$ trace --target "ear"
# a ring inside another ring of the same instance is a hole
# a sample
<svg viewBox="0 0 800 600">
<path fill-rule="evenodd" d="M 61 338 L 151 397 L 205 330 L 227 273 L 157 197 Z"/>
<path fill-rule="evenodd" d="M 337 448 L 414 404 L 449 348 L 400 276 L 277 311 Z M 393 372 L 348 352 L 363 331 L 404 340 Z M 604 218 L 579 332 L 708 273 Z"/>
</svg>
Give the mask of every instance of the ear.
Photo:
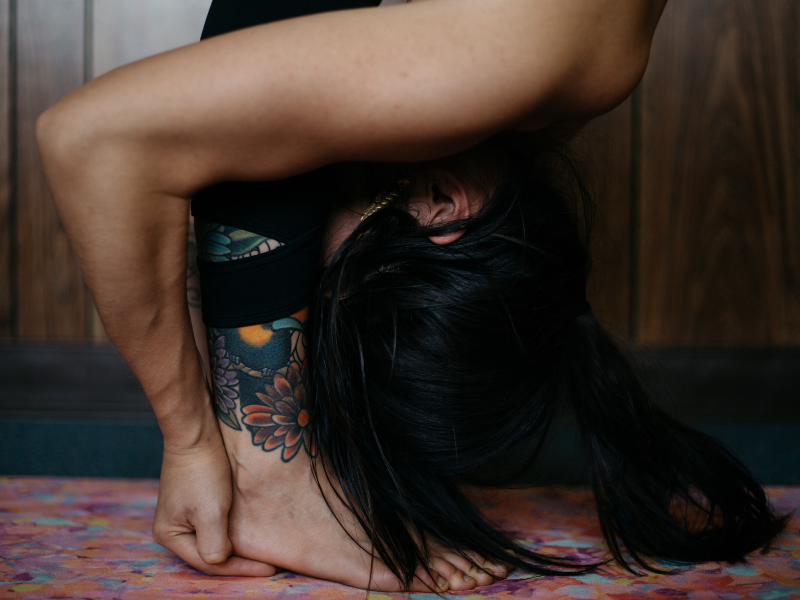
<svg viewBox="0 0 800 600">
<path fill-rule="evenodd" d="M 464 185 L 452 172 L 444 168 L 432 167 L 427 170 L 421 181 L 416 182 L 414 189 L 408 203 L 409 209 L 423 225 L 440 225 L 448 222 L 468 218 L 471 213 L 469 197 Z M 460 238 L 465 231 L 461 230 L 450 234 L 430 236 L 432 242 L 440 245 L 452 243 Z"/>
</svg>

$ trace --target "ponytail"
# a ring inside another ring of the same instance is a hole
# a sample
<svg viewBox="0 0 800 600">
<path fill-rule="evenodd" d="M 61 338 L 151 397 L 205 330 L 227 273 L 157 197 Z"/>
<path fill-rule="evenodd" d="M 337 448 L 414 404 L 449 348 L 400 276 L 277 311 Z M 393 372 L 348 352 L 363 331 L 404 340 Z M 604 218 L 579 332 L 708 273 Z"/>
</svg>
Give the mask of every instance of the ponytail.
<svg viewBox="0 0 800 600">
<path fill-rule="evenodd" d="M 565 353 L 561 376 L 577 416 L 603 535 L 614 558 L 629 571 L 631 559 L 646 570 L 661 573 L 670 572 L 654 565 L 647 557 L 687 563 L 710 561 L 742 561 L 747 553 L 763 547 L 765 553 L 769 543 L 786 526 L 789 516 L 775 516 L 769 505 L 763 490 L 743 464 L 715 439 L 676 421 L 654 403 L 624 355 L 590 313 L 570 320 Z M 630 557 L 623 556 L 623 545 Z"/>
</svg>

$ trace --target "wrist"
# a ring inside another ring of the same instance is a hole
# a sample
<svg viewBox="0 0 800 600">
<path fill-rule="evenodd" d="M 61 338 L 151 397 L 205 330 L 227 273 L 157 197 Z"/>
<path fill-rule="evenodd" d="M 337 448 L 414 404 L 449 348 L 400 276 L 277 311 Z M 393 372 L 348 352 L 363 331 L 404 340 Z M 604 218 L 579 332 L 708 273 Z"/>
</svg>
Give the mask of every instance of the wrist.
<svg viewBox="0 0 800 600">
<path fill-rule="evenodd" d="M 177 454 L 186 453 L 191 454 L 206 448 L 217 448 L 223 445 L 212 402 L 211 393 L 204 379 L 177 384 L 162 392 L 157 398 L 151 400 L 164 440 L 164 451 Z"/>
<path fill-rule="evenodd" d="M 212 402 L 211 393 L 199 355 L 192 339 L 190 344 L 173 353 L 171 362 L 161 361 L 160 369 L 154 364 L 148 364 L 144 370 L 148 374 L 147 378 L 140 377 L 153 409 L 163 436 L 165 452 L 192 452 L 195 448 L 222 444 Z"/>
<path fill-rule="evenodd" d="M 163 436 L 165 453 L 179 455 L 183 454 L 192 455 L 209 451 L 213 452 L 225 447 L 213 411 L 209 408 L 202 413 L 189 415 L 185 418 L 180 418 L 176 415 L 172 415 L 167 419 L 159 419 L 159 423 Z"/>
<path fill-rule="evenodd" d="M 164 451 L 174 453 L 193 453 L 203 448 L 222 446 L 223 442 L 208 390 L 204 389 L 194 393 L 183 393 L 170 402 L 162 402 L 160 408 L 157 412 L 157 418 L 164 440 Z"/>
</svg>

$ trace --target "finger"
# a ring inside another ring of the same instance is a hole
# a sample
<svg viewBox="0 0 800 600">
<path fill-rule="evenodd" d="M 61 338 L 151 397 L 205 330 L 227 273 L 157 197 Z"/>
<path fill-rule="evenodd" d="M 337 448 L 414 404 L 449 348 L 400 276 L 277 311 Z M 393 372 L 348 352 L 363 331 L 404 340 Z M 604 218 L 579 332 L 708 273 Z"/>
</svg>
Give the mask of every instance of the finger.
<svg viewBox="0 0 800 600">
<path fill-rule="evenodd" d="M 208 564 L 201 557 L 197 550 L 197 539 L 194 533 L 186 533 L 173 536 L 165 546 L 192 567 L 205 574 L 211 575 L 260 577 L 268 577 L 273 575 L 278 571 L 274 566 L 249 559 L 229 555 L 223 562 L 216 564 Z"/>
<path fill-rule="evenodd" d="M 202 560 L 209 565 L 224 563 L 233 552 L 232 545 L 228 536 L 228 518 L 227 513 L 224 513 L 214 520 L 201 523 L 194 523 L 196 536 L 196 550 Z"/>
</svg>

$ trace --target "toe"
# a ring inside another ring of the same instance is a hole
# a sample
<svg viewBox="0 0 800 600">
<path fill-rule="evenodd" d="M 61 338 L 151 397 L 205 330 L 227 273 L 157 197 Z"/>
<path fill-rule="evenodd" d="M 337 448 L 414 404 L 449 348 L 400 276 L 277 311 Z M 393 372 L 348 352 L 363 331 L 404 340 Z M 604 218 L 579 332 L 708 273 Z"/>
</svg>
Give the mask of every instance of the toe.
<svg viewBox="0 0 800 600">
<path fill-rule="evenodd" d="M 473 552 L 467 551 L 465 554 L 472 563 L 479 566 L 482 571 L 487 572 L 497 579 L 505 579 L 513 569 L 511 566 L 503 563 L 489 561 L 481 556 Z"/>
<path fill-rule="evenodd" d="M 430 573 L 421 567 L 419 567 L 416 572 L 415 578 L 411 588 L 409 591 L 414 592 L 428 593 L 432 592 L 437 593 L 442 593 L 449 590 L 449 583 L 442 575 L 435 570 L 431 569 Z"/>
<path fill-rule="evenodd" d="M 465 591 L 474 589 L 477 584 L 475 579 L 458 568 L 451 562 L 442 557 L 438 557 L 433 559 L 430 567 L 447 580 L 448 586 L 450 591 Z"/>
<path fill-rule="evenodd" d="M 370 590 L 374 592 L 419 592 L 424 593 L 437 592 L 437 583 L 422 569 L 418 568 L 409 590 L 384 564 L 375 561 L 371 568 L 367 569 L 363 581 L 360 577 L 349 580 L 339 580 L 349 586 Z M 437 578 L 437 573 L 433 571 L 433 577 Z M 371 578 L 367 578 L 371 572 Z"/>
<path fill-rule="evenodd" d="M 499 579 L 503 579 L 507 577 L 509 573 L 513 570 L 513 567 L 500 563 L 493 563 L 487 560 L 483 561 L 483 569 L 488 572 L 492 574 L 495 578 Z"/>
<path fill-rule="evenodd" d="M 484 566 L 485 562 L 482 558 L 469 552 L 466 557 L 450 552 L 442 553 L 442 558 L 449 562 L 466 575 L 474 579 L 477 586 L 483 586 L 490 585 L 495 581 L 491 571 Z"/>
</svg>

